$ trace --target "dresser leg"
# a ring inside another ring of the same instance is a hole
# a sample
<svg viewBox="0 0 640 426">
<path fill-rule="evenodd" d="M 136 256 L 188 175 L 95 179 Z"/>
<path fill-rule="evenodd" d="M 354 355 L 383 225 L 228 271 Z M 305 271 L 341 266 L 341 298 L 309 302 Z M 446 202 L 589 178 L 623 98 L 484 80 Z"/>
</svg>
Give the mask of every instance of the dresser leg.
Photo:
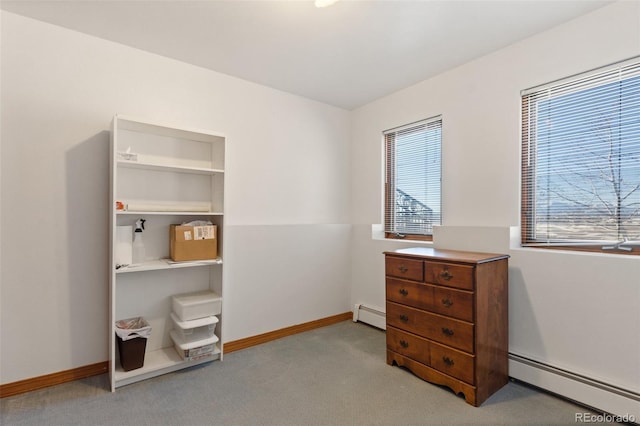
<svg viewBox="0 0 640 426">
<path fill-rule="evenodd" d="M 465 401 L 469 404 L 474 406 L 476 407 L 480 406 L 477 404 L 476 397 L 476 393 L 474 392 L 469 392 L 464 394 L 465 398 Z"/>
<path fill-rule="evenodd" d="M 394 362 L 393 353 L 388 350 L 387 349 L 386 363 L 389 365 L 393 366 L 394 364 Z"/>
</svg>

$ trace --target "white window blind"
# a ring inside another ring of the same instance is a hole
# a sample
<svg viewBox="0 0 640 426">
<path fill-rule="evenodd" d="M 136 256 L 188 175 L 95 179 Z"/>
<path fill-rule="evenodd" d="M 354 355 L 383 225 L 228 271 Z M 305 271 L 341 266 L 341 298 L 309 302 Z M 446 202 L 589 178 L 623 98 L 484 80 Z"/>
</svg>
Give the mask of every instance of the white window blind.
<svg viewBox="0 0 640 426">
<path fill-rule="evenodd" d="M 546 244 L 577 245 L 588 244 L 630 249 L 640 238 L 640 58 L 622 64 L 525 91 L 522 95 L 522 238 L 524 245 Z"/>
<path fill-rule="evenodd" d="M 385 195 L 385 233 L 389 237 L 432 236 L 433 226 L 441 223 L 441 146 L 442 120 L 440 116 L 384 132 L 386 164 Z"/>
</svg>

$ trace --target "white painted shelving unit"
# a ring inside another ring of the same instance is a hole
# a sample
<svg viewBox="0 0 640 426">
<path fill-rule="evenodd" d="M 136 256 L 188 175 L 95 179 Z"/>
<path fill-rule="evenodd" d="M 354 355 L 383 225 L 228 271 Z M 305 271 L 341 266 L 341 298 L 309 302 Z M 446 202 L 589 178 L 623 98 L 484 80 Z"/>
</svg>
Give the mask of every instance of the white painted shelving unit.
<svg viewBox="0 0 640 426">
<path fill-rule="evenodd" d="M 176 351 L 170 336 L 173 323 L 170 316 L 172 295 L 209 289 L 223 297 L 224 188 L 225 136 L 202 130 L 187 129 L 116 115 L 112 121 L 111 144 L 111 205 L 110 226 L 111 232 L 110 285 L 110 375 L 112 392 L 119 387 L 166 373 L 222 358 L 223 348 L 221 332 L 224 312 L 220 315 L 216 331 L 219 340 L 212 356 L 194 361 L 183 361 Z M 172 262 L 169 258 L 170 245 L 169 226 L 194 220 L 209 220 L 218 227 L 218 258 L 210 261 Z M 115 336 L 115 320 L 142 316 L 151 324 L 152 332 L 147 344 L 144 364 L 142 368 L 125 372 L 120 366 Z M 125 266 L 116 264 L 117 226 L 134 226 L 140 217 L 146 220 L 143 236 L 146 255 L 143 264 Z M 128 209 L 116 209 L 116 202 L 122 202 Z"/>
</svg>

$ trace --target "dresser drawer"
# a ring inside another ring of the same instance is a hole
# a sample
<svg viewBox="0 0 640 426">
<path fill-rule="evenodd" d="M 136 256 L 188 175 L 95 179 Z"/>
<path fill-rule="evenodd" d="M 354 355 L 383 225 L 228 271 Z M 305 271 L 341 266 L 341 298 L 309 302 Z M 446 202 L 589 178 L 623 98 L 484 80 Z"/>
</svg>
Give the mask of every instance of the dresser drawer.
<svg viewBox="0 0 640 426">
<path fill-rule="evenodd" d="M 426 282 L 464 289 L 470 290 L 474 290 L 474 267 L 454 264 L 435 262 L 425 262 L 425 278 Z"/>
<path fill-rule="evenodd" d="M 386 314 L 387 324 L 395 327 L 444 344 L 472 353 L 474 349 L 474 325 L 455 319 L 391 302 L 388 301 L 386 305 Z"/>
<path fill-rule="evenodd" d="M 411 280 L 418 281 L 424 281 L 424 273 L 423 262 L 420 260 L 407 259 L 398 257 L 387 256 L 385 265 L 386 275 L 389 276 Z"/>
<path fill-rule="evenodd" d="M 432 286 L 428 286 L 420 283 L 392 278 L 386 277 L 386 299 L 399 303 L 423 309 L 431 310 L 433 303 L 433 295 Z"/>
<path fill-rule="evenodd" d="M 386 299 L 398 303 L 430 311 L 466 321 L 473 322 L 474 316 L 474 310 L 473 293 L 441 286 L 437 286 L 392 278 L 386 277 Z"/>
<path fill-rule="evenodd" d="M 428 286 L 433 288 L 433 303 L 431 309 L 434 312 L 470 322 L 474 322 L 474 294 L 471 292 L 436 286 Z"/>
<path fill-rule="evenodd" d="M 393 327 L 387 327 L 386 336 L 387 349 L 401 354 L 405 356 L 409 357 L 422 363 L 428 366 L 430 358 L 430 342 L 427 340 L 416 335 L 405 332 Z"/>
<path fill-rule="evenodd" d="M 446 374 L 473 385 L 475 381 L 475 375 L 474 366 L 475 356 L 435 343 L 430 344 L 430 366 Z"/>
</svg>

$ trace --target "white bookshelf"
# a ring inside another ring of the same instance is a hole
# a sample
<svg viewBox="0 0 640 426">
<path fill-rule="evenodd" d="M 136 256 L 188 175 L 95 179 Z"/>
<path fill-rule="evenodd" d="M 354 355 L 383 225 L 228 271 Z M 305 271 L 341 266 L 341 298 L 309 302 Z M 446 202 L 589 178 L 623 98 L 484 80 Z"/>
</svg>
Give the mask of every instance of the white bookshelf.
<svg viewBox="0 0 640 426">
<path fill-rule="evenodd" d="M 219 339 L 214 354 L 195 361 L 184 361 L 177 353 L 169 334 L 173 326 L 171 318 L 171 296 L 196 291 L 211 290 L 223 297 L 224 182 L 225 136 L 212 132 L 178 127 L 120 115 L 116 115 L 112 121 L 111 144 L 111 207 L 110 224 L 111 234 L 110 279 L 110 375 L 112 392 L 122 386 L 170 372 L 222 358 L 223 351 L 222 326 L 222 313 L 215 333 Z M 218 258 L 206 261 L 172 262 L 169 257 L 169 226 L 193 220 L 207 220 L 218 226 Z M 115 320 L 143 316 L 153 327 L 147 343 L 143 368 L 124 372 L 120 365 L 115 335 Z M 146 254 L 145 262 L 135 265 L 116 265 L 117 226 L 133 226 L 140 217 L 146 220 L 143 235 Z"/>
</svg>

